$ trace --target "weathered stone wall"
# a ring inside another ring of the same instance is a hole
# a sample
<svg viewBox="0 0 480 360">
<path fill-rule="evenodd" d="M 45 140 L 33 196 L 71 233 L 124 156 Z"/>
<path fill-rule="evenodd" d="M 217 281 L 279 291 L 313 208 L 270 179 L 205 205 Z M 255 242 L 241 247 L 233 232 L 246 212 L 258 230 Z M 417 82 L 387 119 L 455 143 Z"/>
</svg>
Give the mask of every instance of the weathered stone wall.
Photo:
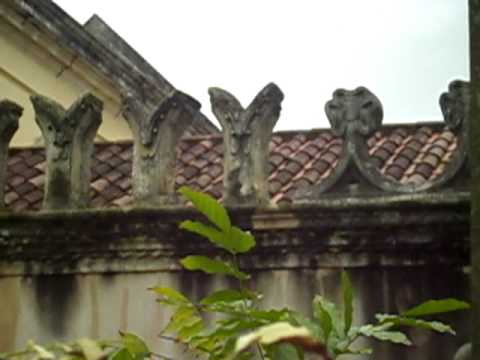
<svg viewBox="0 0 480 360">
<path fill-rule="evenodd" d="M 118 330 L 128 330 L 140 334 L 157 350 L 184 359 L 184 353 L 159 339 L 157 335 L 168 320 L 169 310 L 156 303 L 154 295 L 146 289 L 154 285 L 171 286 L 199 299 L 215 288 L 226 285 L 225 280 L 196 273 L 182 272 L 177 260 L 188 254 L 197 253 L 216 255 L 216 251 L 208 242 L 178 228 L 180 221 L 198 216 L 187 208 L 137 208 L 128 210 L 90 210 L 0 215 L 0 224 L 9 224 L 0 230 L 0 309 L 0 352 L 18 348 L 31 338 L 42 342 L 86 336 L 107 338 L 116 337 Z M 468 299 L 468 276 L 463 269 L 468 263 L 468 194 L 464 193 L 401 195 L 377 198 L 321 200 L 314 205 L 295 206 L 282 209 L 259 210 L 249 207 L 230 209 L 234 223 L 251 230 L 258 242 L 255 250 L 241 259 L 242 267 L 254 274 L 250 285 L 260 288 L 265 294 L 264 305 L 278 307 L 288 306 L 309 313 L 312 297 L 318 293 L 340 302 L 340 271 L 345 267 L 351 276 L 357 297 L 355 306 L 357 323 L 373 320 L 375 312 L 398 312 L 430 298 L 456 297 L 462 299 Z M 408 349 L 399 346 L 374 344 L 377 359 L 450 359 L 458 346 L 467 340 L 468 332 L 468 313 L 457 313 L 444 318 L 458 329 L 458 337 L 437 335 L 417 330 L 408 332 L 416 346 Z"/>
<path fill-rule="evenodd" d="M 0 352 L 21 348 L 30 339 L 44 342 L 73 339 L 84 336 L 108 338 L 116 338 L 119 330 L 132 331 L 143 336 L 154 349 L 164 354 L 175 354 L 174 346 L 158 338 L 159 331 L 167 324 L 170 311 L 155 302 L 155 296 L 146 289 L 154 285 L 170 286 L 180 289 L 197 300 L 215 287 L 221 286 L 222 281 L 205 275 L 161 272 L 150 273 L 30 276 L 0 278 L 0 306 L 2 310 L 0 314 Z M 357 297 L 355 305 L 357 323 L 373 320 L 375 312 L 393 312 L 404 309 L 428 298 L 440 298 L 453 296 L 464 299 L 468 297 L 468 280 L 461 267 L 429 266 L 384 268 L 376 267 L 349 269 Z M 339 269 L 320 268 L 316 269 L 280 270 L 256 271 L 251 284 L 259 287 L 265 294 L 265 306 L 283 307 L 288 306 L 308 313 L 313 295 L 319 293 L 339 301 Z M 415 344 L 411 349 L 399 346 L 373 343 L 375 351 L 374 359 L 451 359 L 455 351 L 468 337 L 468 314 L 461 313 L 442 318 L 454 325 L 458 332 L 457 337 L 439 335 L 417 330 L 407 332 Z M 176 359 L 184 359 L 181 349 L 177 349 Z"/>
</svg>

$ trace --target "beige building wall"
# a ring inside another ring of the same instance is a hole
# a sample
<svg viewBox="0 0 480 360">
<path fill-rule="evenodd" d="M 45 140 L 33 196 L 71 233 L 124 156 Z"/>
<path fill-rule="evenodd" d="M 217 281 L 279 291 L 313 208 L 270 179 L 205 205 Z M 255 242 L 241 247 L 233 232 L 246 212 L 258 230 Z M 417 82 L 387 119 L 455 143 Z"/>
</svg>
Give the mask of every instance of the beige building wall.
<svg viewBox="0 0 480 360">
<path fill-rule="evenodd" d="M 120 95 L 111 82 L 96 71 L 94 67 L 66 49 L 59 46 L 37 30 L 30 24 L 24 21 L 0 5 L 0 99 L 5 98 L 16 102 L 25 108 L 24 113 L 20 121 L 20 126 L 12 141 L 12 146 L 31 146 L 38 142 L 41 137 L 40 131 L 34 119 L 34 112 L 28 96 L 34 94 L 40 94 L 51 98 L 57 101 L 67 108 L 81 95 L 88 91 L 92 92 L 104 102 L 103 122 L 99 130 L 97 140 L 107 140 L 111 141 L 129 139 L 131 135 L 128 125 L 121 115 L 121 106 Z"/>
</svg>

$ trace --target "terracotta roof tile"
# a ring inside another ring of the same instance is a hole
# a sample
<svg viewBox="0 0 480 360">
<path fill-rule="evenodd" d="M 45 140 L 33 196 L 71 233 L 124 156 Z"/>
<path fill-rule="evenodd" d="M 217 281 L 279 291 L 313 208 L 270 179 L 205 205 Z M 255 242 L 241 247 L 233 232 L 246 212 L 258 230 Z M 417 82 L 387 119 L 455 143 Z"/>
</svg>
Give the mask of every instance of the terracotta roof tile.
<svg viewBox="0 0 480 360">
<path fill-rule="evenodd" d="M 457 139 L 451 131 L 424 127 L 407 126 L 393 129 L 378 131 L 367 140 L 372 162 L 377 166 L 384 175 L 402 183 L 413 183 L 420 184 L 441 174 L 457 145 Z M 274 134 L 270 147 L 269 168 L 269 190 L 273 200 L 279 204 L 289 204 L 296 190 L 309 184 L 318 184 L 330 175 L 337 163 L 342 151 L 342 140 L 332 135 L 331 130 L 314 130 L 310 132 L 281 132 Z M 177 149 L 178 159 L 176 166 L 176 187 L 187 184 L 195 188 L 203 190 L 220 199 L 223 191 L 223 147 L 221 134 L 182 138 Z M 133 203 L 131 192 L 132 146 L 128 141 L 120 143 L 102 143 L 96 145 L 92 166 L 92 196 L 91 207 L 117 206 L 127 206 Z M 40 208 L 43 196 L 45 161 L 45 150 L 38 148 L 29 149 L 11 149 L 7 167 L 7 180 L 5 198 L 6 205 L 14 211 L 35 210 Z"/>
</svg>

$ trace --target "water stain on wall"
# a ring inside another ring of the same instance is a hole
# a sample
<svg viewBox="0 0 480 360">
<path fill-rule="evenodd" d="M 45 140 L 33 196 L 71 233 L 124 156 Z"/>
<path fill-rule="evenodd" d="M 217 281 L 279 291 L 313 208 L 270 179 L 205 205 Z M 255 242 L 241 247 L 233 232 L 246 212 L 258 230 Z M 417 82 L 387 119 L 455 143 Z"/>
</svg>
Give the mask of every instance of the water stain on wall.
<svg viewBox="0 0 480 360">
<path fill-rule="evenodd" d="M 61 275 L 47 276 L 36 276 L 32 278 L 34 291 L 36 298 L 36 310 L 40 323 L 45 324 L 52 334 L 56 336 L 61 336 L 65 334 L 69 325 L 69 319 L 75 307 L 75 299 L 78 289 L 77 278 L 73 275 Z"/>
</svg>

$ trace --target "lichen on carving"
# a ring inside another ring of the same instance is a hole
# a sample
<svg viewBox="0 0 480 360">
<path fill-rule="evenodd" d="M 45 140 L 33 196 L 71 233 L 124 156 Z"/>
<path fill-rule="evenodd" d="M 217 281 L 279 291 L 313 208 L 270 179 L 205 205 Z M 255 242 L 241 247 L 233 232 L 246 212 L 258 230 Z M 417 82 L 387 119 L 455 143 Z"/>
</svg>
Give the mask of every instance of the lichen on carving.
<svg viewBox="0 0 480 360">
<path fill-rule="evenodd" d="M 134 138 L 134 155 L 132 175 L 133 193 L 137 203 L 160 205 L 175 201 L 174 189 L 175 177 L 176 145 L 181 136 L 195 118 L 200 108 L 200 104 L 194 99 L 181 91 L 175 90 L 161 100 L 157 106 L 153 108 L 146 105 L 139 99 L 130 94 L 125 96 L 124 105 L 124 115 L 128 122 Z"/>
<path fill-rule="evenodd" d="M 0 209 L 4 208 L 4 191 L 6 176 L 6 163 L 7 161 L 9 144 L 13 136 L 18 129 L 19 119 L 23 112 L 23 108 L 14 102 L 7 100 L 0 100 Z"/>
<path fill-rule="evenodd" d="M 365 87 L 359 87 L 354 90 L 339 89 L 334 92 L 331 100 L 326 103 L 325 110 L 327 117 L 332 127 L 332 131 L 338 136 L 343 136 L 347 135 L 347 131 L 353 132 L 357 132 L 365 136 L 369 135 L 380 128 L 383 118 L 383 107 L 378 97 Z"/>
<path fill-rule="evenodd" d="M 225 203 L 230 204 L 268 204 L 268 193 L 267 177 L 268 161 L 268 146 L 274 126 L 278 120 L 284 95 L 277 85 L 270 83 L 258 94 L 247 108 L 243 108 L 239 101 L 230 93 L 220 88 L 210 88 L 209 93 L 213 112 L 219 121 L 223 129 L 225 154 L 224 159 L 224 175 Z"/>
</svg>

